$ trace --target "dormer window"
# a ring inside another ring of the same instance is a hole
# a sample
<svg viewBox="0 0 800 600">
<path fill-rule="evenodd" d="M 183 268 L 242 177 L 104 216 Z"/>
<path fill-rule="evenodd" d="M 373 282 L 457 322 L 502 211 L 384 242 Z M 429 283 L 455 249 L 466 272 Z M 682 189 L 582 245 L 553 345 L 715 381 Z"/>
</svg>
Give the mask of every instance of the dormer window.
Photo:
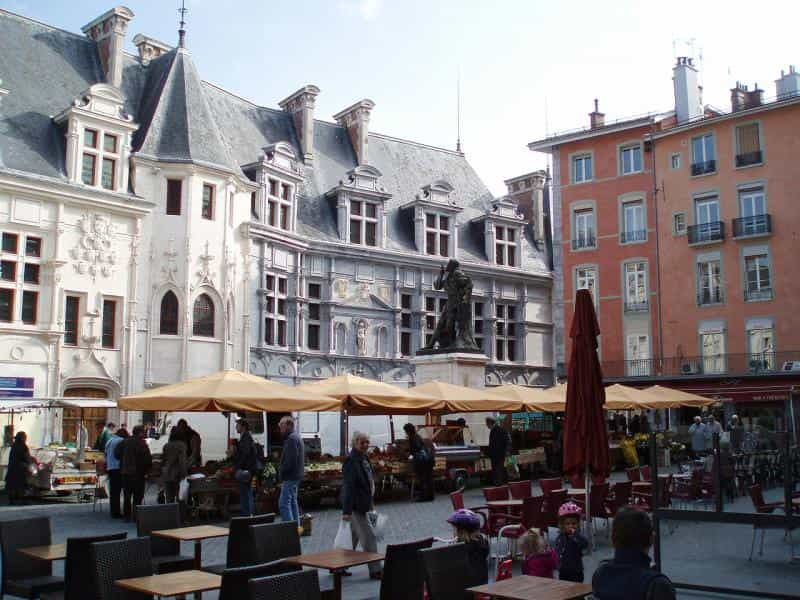
<svg viewBox="0 0 800 600">
<path fill-rule="evenodd" d="M 517 260 L 518 228 L 499 225 L 495 225 L 495 263 L 499 265 L 510 266 L 517 266 Z"/>
<path fill-rule="evenodd" d="M 347 179 L 342 181 L 325 195 L 329 198 L 335 199 L 340 241 L 368 247 L 382 247 L 384 243 L 384 203 L 392 196 L 377 182 L 382 174 L 376 168 L 366 165 L 360 165 L 347 173 Z"/>
<path fill-rule="evenodd" d="M 451 196 L 454 188 L 444 181 L 440 180 L 422 188 L 422 193 L 417 195 L 414 200 L 400 208 L 405 209 L 411 209 L 414 215 L 416 244 L 419 251 L 429 256 L 454 257 L 456 253 L 456 216 L 461 209 Z"/>
<path fill-rule="evenodd" d="M 72 106 L 55 117 L 56 123 L 67 125 L 67 148 L 66 165 L 68 178 L 73 182 L 117 192 L 128 191 L 128 178 L 127 155 L 129 150 L 130 136 L 137 127 L 125 112 L 123 98 L 117 89 L 106 84 L 95 84 L 74 101 Z"/>
<path fill-rule="evenodd" d="M 495 265 L 507 267 L 520 267 L 520 245 L 525 223 L 524 216 L 519 211 L 517 203 L 508 197 L 504 197 L 494 201 L 490 210 L 484 215 L 475 219 L 474 222 L 483 223 L 486 243 L 485 247 L 488 260 Z"/>
<path fill-rule="evenodd" d="M 377 205 L 373 203 L 355 200 L 351 200 L 350 205 L 350 243 L 375 247 L 377 244 Z"/>
<path fill-rule="evenodd" d="M 288 142 L 279 142 L 263 148 L 264 153 L 260 162 L 242 166 L 243 170 L 255 170 L 259 189 L 251 198 L 251 214 L 253 219 L 262 222 L 267 226 L 289 232 L 295 231 L 296 215 L 296 188 L 303 180 L 294 150 Z"/>
</svg>

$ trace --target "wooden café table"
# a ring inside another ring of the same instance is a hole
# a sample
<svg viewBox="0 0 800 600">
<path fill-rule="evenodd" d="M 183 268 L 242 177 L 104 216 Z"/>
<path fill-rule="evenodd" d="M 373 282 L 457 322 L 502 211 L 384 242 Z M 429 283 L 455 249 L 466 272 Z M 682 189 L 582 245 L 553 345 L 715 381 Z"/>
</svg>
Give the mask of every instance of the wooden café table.
<svg viewBox="0 0 800 600">
<path fill-rule="evenodd" d="M 229 529 L 223 527 L 207 525 L 201 525 L 162 530 L 151 531 L 152 536 L 183 541 L 194 541 L 194 568 L 199 571 L 202 567 L 202 541 L 204 540 L 225 537 L 229 536 Z M 200 598 L 200 590 L 195 593 L 195 598 Z"/>
<path fill-rule="evenodd" d="M 115 585 L 124 589 L 152 596 L 161 597 L 183 596 L 189 594 L 201 595 L 205 591 L 221 589 L 221 576 L 197 570 L 189 570 L 164 574 L 116 580 Z"/>
<path fill-rule="evenodd" d="M 342 600 L 342 573 L 350 567 L 381 561 L 385 558 L 383 554 L 343 549 L 334 549 L 327 551 L 305 554 L 285 559 L 286 563 L 328 570 L 332 574 L 334 583 L 333 600 Z"/>
<path fill-rule="evenodd" d="M 590 594 L 592 589 L 590 584 L 576 583 L 554 579 L 521 575 L 490 584 L 473 587 L 466 590 L 476 595 L 487 595 L 499 600 L 574 600 L 581 599 Z"/>
<path fill-rule="evenodd" d="M 24 555 L 38 560 L 50 562 L 66 559 L 66 543 L 24 548 L 18 549 L 18 552 Z"/>
<path fill-rule="evenodd" d="M 508 500 L 503 500 L 487 501 L 486 504 L 490 509 L 517 508 L 523 507 L 523 499 L 506 499 Z"/>
</svg>

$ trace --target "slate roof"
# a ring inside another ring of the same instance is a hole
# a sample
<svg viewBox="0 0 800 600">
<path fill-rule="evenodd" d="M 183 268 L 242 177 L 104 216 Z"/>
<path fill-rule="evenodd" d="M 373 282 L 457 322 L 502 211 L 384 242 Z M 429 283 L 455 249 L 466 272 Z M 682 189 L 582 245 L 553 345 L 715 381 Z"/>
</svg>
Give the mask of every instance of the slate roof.
<svg viewBox="0 0 800 600">
<path fill-rule="evenodd" d="M 259 160 L 264 146 L 285 140 L 301 155 L 292 119 L 283 111 L 257 105 L 201 80 L 188 52 L 175 49 L 143 66 L 136 57 L 124 55 L 122 91 L 125 97 L 125 108 L 139 126 L 133 137 L 133 151 L 163 161 L 199 163 L 241 173 L 240 166 Z M 0 105 L 0 167 L 65 179 L 63 131 L 54 125 L 50 117 L 65 109 L 78 94 L 104 79 L 95 43 L 80 35 L 70 33 L 0 10 L 0 77 L 9 92 Z M 387 202 L 387 248 L 415 252 L 412 216 L 399 209 L 421 192 L 422 187 L 442 178 L 454 187 L 453 198 L 463 209 L 457 217 L 460 256 L 467 261 L 486 261 L 481 227 L 469 221 L 486 213 L 493 197 L 462 154 L 373 133 L 369 135 L 368 163 L 383 172 L 380 182 L 392 196 Z M 344 129 L 335 124 L 315 120 L 313 167 L 304 167 L 304 182 L 298 193 L 298 233 L 309 239 L 338 240 L 334 205 L 325 195 L 356 165 L 355 154 Z M 521 248 L 523 269 L 544 273 L 548 272 L 542 255 L 530 242 Z"/>
</svg>

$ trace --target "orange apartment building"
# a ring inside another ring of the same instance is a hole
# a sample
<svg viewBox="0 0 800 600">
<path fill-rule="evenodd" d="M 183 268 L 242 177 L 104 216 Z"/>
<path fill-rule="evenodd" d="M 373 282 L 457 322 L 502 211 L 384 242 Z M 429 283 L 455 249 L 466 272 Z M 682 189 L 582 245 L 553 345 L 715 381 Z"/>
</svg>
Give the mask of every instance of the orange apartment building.
<svg viewBox="0 0 800 600">
<path fill-rule="evenodd" d="M 659 383 L 720 398 L 728 415 L 737 412 L 749 425 L 764 417 L 779 430 L 800 414 L 800 281 L 793 272 L 800 232 L 800 171 L 794 163 L 800 154 L 800 76 L 793 67 L 776 81 L 776 97 L 766 102 L 762 89 L 749 90 L 738 83 L 731 91 L 731 109 L 724 111 L 703 106 L 696 71 L 691 59 L 679 58 L 673 70 L 675 109 L 667 113 L 607 123 L 595 104 L 588 128 L 530 143 L 529 149 L 551 153 L 553 165 L 553 240 L 557 285 L 554 289 L 554 311 L 560 322 L 556 334 L 558 363 L 564 363 L 570 348 L 564 331 L 571 321 L 575 289 L 593 289 L 602 333 L 600 351 L 606 379 L 637 385 Z"/>
</svg>

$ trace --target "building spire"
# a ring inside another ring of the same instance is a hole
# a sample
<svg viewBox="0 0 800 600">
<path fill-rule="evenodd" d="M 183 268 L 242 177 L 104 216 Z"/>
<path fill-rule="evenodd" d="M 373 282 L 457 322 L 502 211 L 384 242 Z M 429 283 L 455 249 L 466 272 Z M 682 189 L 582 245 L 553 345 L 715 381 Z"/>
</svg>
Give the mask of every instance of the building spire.
<svg viewBox="0 0 800 600">
<path fill-rule="evenodd" d="M 456 151 L 461 153 L 460 124 L 461 126 L 460 100 L 460 66 L 457 72 L 457 136 Z"/>
<path fill-rule="evenodd" d="M 185 6 L 185 0 L 181 0 L 181 7 L 178 11 L 181 17 L 179 27 L 179 48 L 185 48 L 185 38 L 186 34 L 185 25 L 186 25 L 185 18 L 186 13 L 188 10 Z"/>
</svg>

